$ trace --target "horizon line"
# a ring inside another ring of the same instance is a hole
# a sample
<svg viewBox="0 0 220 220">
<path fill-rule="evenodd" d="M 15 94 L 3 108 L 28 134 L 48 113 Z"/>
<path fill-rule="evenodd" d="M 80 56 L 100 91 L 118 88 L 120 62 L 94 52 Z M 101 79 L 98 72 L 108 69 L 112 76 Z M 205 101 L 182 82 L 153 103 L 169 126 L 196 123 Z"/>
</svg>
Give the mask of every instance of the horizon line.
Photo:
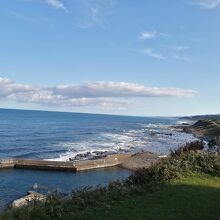
<svg viewBox="0 0 220 220">
<path fill-rule="evenodd" d="M 102 113 L 86 112 L 82 112 L 66 111 L 52 110 L 34 109 L 29 109 L 23 108 L 25 109 L 19 108 L 8 108 L 0 107 L 0 110 L 9 110 L 26 111 L 33 111 L 46 112 L 61 113 L 65 113 L 82 114 L 100 115 L 113 116 L 130 117 L 143 117 L 150 118 L 148 117 L 161 118 L 177 118 L 188 117 L 201 116 L 214 115 L 220 115 L 220 113 L 213 113 L 195 114 L 188 115 L 170 116 L 152 115 L 144 116 L 146 115 L 134 115 L 120 114 Z"/>
</svg>

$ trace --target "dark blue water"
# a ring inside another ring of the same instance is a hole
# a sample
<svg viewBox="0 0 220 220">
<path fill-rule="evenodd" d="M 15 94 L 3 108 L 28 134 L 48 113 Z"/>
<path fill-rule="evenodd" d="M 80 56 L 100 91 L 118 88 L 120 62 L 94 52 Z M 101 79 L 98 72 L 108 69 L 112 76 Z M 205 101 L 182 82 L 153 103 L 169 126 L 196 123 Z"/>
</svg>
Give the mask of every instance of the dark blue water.
<svg viewBox="0 0 220 220">
<path fill-rule="evenodd" d="M 101 154 L 105 154 L 131 151 L 135 152 L 145 150 L 160 153 L 168 153 L 171 148 L 176 148 L 181 144 L 194 138 L 191 135 L 178 132 L 169 127 L 177 123 L 177 119 L 173 118 L 159 118 L 139 117 L 117 116 L 88 114 L 51 112 L 39 111 L 9 110 L 0 109 L 0 158 L 20 158 L 56 160 L 68 161 L 69 158 L 76 159 L 85 159 L 94 157 Z M 126 177 L 131 173 L 129 171 L 117 169 L 109 169 L 105 170 L 96 170 L 88 172 L 74 173 L 41 171 L 19 170 L 0 170 L 0 206 L 4 205 L 21 196 L 23 196 L 29 191 L 35 182 L 46 190 L 55 188 L 59 188 L 63 191 L 68 192 L 76 188 L 81 188 L 87 185 L 107 184 L 110 181 Z"/>
<path fill-rule="evenodd" d="M 68 193 L 75 189 L 81 189 L 87 186 L 95 186 L 99 185 L 103 186 L 108 184 L 109 182 L 120 179 L 124 179 L 130 175 L 131 171 L 124 170 L 117 168 L 110 168 L 106 169 L 101 169 L 81 172 L 75 173 L 67 172 L 47 171 L 31 170 L 15 169 L 17 170 L 12 169 L 0 170 L 0 210 L 8 204 L 9 204 L 14 200 L 18 198 L 23 197 L 29 190 L 33 190 L 32 187 L 37 182 L 39 192 L 46 194 L 50 191 L 58 190 L 59 192 Z"/>
<path fill-rule="evenodd" d="M 192 137 L 170 130 L 168 125 L 175 124 L 177 120 L 172 118 L 158 118 L 136 117 L 101 115 L 89 114 L 50 112 L 40 111 L 6 110 L 0 109 L 0 158 L 9 158 L 13 157 L 42 159 L 65 160 L 72 158 L 78 154 L 89 153 L 93 156 L 100 152 L 115 152 L 148 150 L 163 153 L 167 153 L 169 149 L 177 146 L 187 139 Z M 173 133 L 172 137 L 168 135 L 171 131 Z"/>
</svg>

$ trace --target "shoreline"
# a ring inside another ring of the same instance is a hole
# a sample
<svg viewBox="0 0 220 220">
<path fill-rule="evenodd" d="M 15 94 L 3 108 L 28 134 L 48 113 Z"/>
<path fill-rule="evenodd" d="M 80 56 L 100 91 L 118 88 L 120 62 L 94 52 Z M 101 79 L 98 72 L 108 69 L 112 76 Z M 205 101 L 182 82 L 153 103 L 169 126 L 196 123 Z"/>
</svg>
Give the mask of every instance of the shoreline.
<svg viewBox="0 0 220 220">
<path fill-rule="evenodd" d="M 159 155 L 159 154 L 147 151 L 138 152 L 134 152 L 126 152 L 110 154 L 105 155 L 94 159 L 90 159 L 74 161 L 61 161 L 47 160 L 17 159 L 0 159 L 0 170 L 3 169 L 13 168 L 26 169 L 47 170 L 54 171 L 52 170 L 77 172 L 87 170 L 112 167 L 118 167 L 129 170 L 134 171 L 138 169 L 145 168 L 149 167 L 163 157 L 167 157 L 169 155 Z M 199 135 L 196 129 L 194 129 L 194 124 L 183 124 L 169 127 L 178 132 L 187 133 L 192 135 L 199 140 L 204 140 L 208 137 Z"/>
<path fill-rule="evenodd" d="M 104 155 L 100 155 L 95 158 L 83 160 L 76 160 L 62 161 L 39 159 L 41 160 L 31 159 L 0 159 L 0 169 L 8 169 L 12 168 L 19 169 L 47 170 L 51 171 L 55 170 L 56 171 L 65 171 L 76 172 L 95 169 L 113 167 L 118 167 L 132 171 L 143 168 L 147 168 L 158 161 L 160 159 L 168 156 L 168 154 L 162 155 L 154 152 L 146 151 L 136 152 L 128 151 L 130 152 L 112 153 Z M 190 127 L 190 125 L 174 125 L 176 126 L 169 126 L 176 131 L 182 133 L 189 133 L 193 135 L 199 139 L 194 133 L 185 129 Z"/>
</svg>

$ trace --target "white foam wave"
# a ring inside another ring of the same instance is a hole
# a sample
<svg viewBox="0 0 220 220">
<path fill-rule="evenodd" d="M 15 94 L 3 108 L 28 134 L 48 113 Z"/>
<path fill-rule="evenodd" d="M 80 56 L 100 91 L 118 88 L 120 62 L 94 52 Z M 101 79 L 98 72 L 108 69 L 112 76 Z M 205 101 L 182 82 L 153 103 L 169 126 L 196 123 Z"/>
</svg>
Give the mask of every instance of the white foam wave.
<svg viewBox="0 0 220 220">
<path fill-rule="evenodd" d="M 167 154 L 170 152 L 170 149 L 175 149 L 187 142 L 190 142 L 196 139 L 192 135 L 180 132 L 173 130 L 169 126 L 160 124 L 158 125 L 151 124 L 147 124 L 143 129 L 143 125 L 140 129 L 134 130 L 135 129 L 125 130 L 122 132 L 117 134 L 108 132 L 109 133 L 101 133 L 92 138 L 88 140 L 77 142 L 62 142 L 58 144 L 62 149 L 66 149 L 66 152 L 62 154 L 55 158 L 49 159 L 50 160 L 63 161 L 67 161 L 71 158 L 73 158 L 80 154 L 82 155 L 85 154 L 86 156 L 89 151 L 91 156 L 96 156 L 96 152 L 112 152 L 110 153 L 121 152 L 133 151 L 135 152 L 144 150 L 158 153 Z"/>
</svg>

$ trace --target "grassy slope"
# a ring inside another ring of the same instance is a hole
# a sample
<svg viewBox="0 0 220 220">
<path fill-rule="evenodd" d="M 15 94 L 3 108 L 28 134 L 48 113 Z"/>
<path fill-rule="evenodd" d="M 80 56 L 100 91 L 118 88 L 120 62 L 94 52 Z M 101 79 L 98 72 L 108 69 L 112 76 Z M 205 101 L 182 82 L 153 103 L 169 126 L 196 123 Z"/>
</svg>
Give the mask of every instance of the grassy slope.
<svg viewBox="0 0 220 220">
<path fill-rule="evenodd" d="M 214 120 L 200 120 L 193 125 L 192 128 L 196 131 L 203 136 L 208 137 L 206 138 L 210 139 L 220 136 L 220 120 L 216 120 L 218 119 Z"/>
<path fill-rule="evenodd" d="M 191 219 L 210 219 L 208 220 L 220 219 L 220 211 L 219 207 L 220 201 L 220 177 L 215 177 L 204 174 L 196 174 L 177 180 L 163 187 L 158 191 L 151 193 L 147 193 L 142 196 L 138 195 L 128 199 L 124 199 L 120 204 L 113 205 L 109 211 L 102 209 L 91 210 L 91 214 L 93 213 L 96 217 L 93 219 L 129 219 L 133 220 L 138 219 L 145 219 L 157 220 L 161 219 L 168 220 L 176 219 L 180 220 Z"/>
<path fill-rule="evenodd" d="M 185 118 L 187 120 L 191 120 L 196 121 L 193 125 L 185 128 L 185 130 L 191 132 L 197 136 L 198 137 L 203 139 L 210 140 L 218 138 L 220 138 L 220 115 L 211 115 L 209 116 L 197 116 Z"/>
</svg>

